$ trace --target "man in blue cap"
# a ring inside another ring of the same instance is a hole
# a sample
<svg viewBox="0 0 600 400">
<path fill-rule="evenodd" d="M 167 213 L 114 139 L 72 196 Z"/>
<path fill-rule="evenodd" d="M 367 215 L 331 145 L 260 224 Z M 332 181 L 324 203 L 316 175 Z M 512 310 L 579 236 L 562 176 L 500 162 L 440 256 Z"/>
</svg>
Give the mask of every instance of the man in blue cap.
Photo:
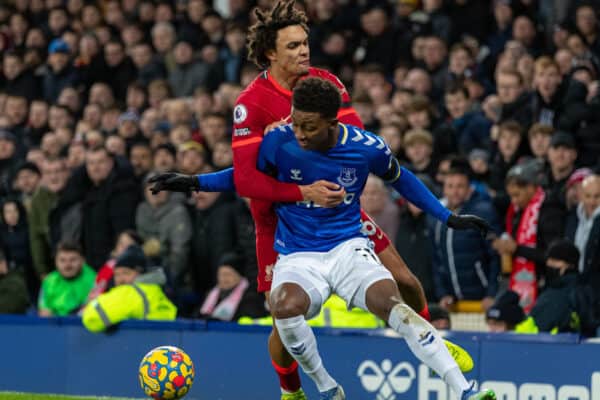
<svg viewBox="0 0 600 400">
<path fill-rule="evenodd" d="M 47 70 L 44 75 L 43 82 L 43 94 L 45 100 L 52 103 L 56 101 L 60 93 L 65 87 L 78 85 L 79 79 L 79 75 L 77 71 L 73 66 L 71 62 L 71 50 L 66 42 L 61 39 L 55 39 L 49 44 L 48 51 Z"/>
</svg>

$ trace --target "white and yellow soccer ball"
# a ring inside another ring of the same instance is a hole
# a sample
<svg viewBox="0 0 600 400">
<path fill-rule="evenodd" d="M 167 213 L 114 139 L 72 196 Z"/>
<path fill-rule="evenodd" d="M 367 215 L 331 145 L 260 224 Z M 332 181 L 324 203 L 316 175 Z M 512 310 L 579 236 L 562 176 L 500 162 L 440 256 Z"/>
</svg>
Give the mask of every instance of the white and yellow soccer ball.
<svg viewBox="0 0 600 400">
<path fill-rule="evenodd" d="M 182 350 L 173 346 L 161 346 L 153 349 L 145 355 L 140 364 L 139 369 L 139 380 L 142 388 L 146 395 L 156 400 L 175 400 L 183 398 L 189 391 L 193 383 L 195 372 L 193 363 L 190 357 Z"/>
</svg>

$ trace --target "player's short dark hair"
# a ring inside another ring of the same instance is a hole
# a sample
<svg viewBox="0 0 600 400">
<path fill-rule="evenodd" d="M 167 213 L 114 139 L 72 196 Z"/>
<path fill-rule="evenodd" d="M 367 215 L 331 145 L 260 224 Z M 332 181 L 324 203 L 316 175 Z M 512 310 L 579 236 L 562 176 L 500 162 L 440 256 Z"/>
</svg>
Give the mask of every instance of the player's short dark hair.
<svg viewBox="0 0 600 400">
<path fill-rule="evenodd" d="M 310 77 L 301 81 L 296 86 L 293 91 L 292 104 L 294 109 L 296 109 L 307 112 L 319 112 L 324 118 L 331 119 L 336 118 L 339 109 L 341 105 L 341 97 L 339 89 L 330 81 L 323 79 L 314 77 Z"/>
<path fill-rule="evenodd" d="M 294 8 L 295 0 L 279 0 L 271 10 L 263 11 L 257 8 L 255 14 L 257 22 L 249 28 L 247 50 L 248 48 L 248 59 L 253 62 L 260 68 L 268 68 L 270 63 L 266 55 L 267 51 L 274 50 L 276 46 L 277 32 L 289 26 L 299 25 L 308 33 L 307 17 L 305 13 Z"/>
</svg>

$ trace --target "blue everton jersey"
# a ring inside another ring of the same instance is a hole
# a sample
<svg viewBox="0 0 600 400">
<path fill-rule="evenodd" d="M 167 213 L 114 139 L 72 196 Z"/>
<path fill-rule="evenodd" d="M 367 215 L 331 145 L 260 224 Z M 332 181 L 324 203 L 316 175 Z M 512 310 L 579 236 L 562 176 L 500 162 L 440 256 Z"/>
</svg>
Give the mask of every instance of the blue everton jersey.
<svg viewBox="0 0 600 400">
<path fill-rule="evenodd" d="M 301 251 L 326 252 L 347 239 L 364 236 L 361 232 L 360 209 L 360 196 L 370 172 L 382 177 L 388 172 L 395 160 L 385 142 L 378 136 L 353 126 L 339 124 L 339 134 L 337 144 L 326 152 L 321 152 L 302 149 L 295 138 L 291 124 L 276 128 L 266 135 L 261 145 L 257 163 L 260 170 L 274 176 L 280 181 L 306 185 L 322 179 L 339 184 L 345 188 L 346 194 L 344 201 L 335 208 L 324 208 L 310 202 L 280 203 L 275 206 L 279 218 L 274 247 L 281 255 Z"/>
</svg>

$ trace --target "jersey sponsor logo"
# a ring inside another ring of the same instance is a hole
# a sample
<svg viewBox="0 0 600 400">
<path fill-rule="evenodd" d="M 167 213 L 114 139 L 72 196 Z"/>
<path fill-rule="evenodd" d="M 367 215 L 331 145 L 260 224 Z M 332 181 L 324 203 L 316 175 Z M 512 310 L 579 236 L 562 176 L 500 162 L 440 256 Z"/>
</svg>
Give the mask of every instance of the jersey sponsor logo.
<svg viewBox="0 0 600 400">
<path fill-rule="evenodd" d="M 340 174 L 337 179 L 338 183 L 339 183 L 343 186 L 352 186 L 357 180 L 358 179 L 356 175 L 356 168 L 348 168 L 342 167 Z"/>
<path fill-rule="evenodd" d="M 251 134 L 251 132 L 249 128 L 239 128 L 234 130 L 234 136 L 246 136 Z"/>
<path fill-rule="evenodd" d="M 233 117 L 234 123 L 238 124 L 241 123 L 246 120 L 246 119 L 248 115 L 247 108 L 242 104 L 238 104 L 234 109 L 233 113 Z"/>
<path fill-rule="evenodd" d="M 290 172 L 290 179 L 298 181 L 300 181 L 304 178 L 301 175 L 301 170 L 299 169 L 291 169 Z"/>
<path fill-rule="evenodd" d="M 323 207 L 309 200 L 305 200 L 303 201 L 297 201 L 296 204 L 297 206 L 305 208 L 319 208 Z M 344 196 L 343 203 L 343 204 L 348 205 L 352 204 L 356 197 L 356 193 L 348 193 Z"/>
</svg>

